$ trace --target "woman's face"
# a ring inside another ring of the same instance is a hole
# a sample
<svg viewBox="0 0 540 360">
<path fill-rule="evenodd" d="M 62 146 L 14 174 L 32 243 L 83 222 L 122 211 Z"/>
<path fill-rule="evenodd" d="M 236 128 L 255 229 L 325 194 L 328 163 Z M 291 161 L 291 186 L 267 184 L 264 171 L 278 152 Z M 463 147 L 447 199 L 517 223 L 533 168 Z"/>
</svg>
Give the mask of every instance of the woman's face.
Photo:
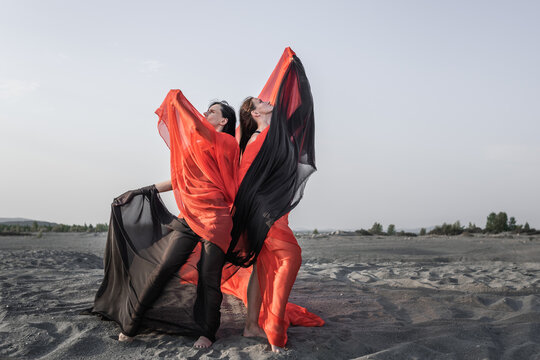
<svg viewBox="0 0 540 360">
<path fill-rule="evenodd" d="M 221 109 L 221 105 L 217 104 L 215 104 L 208 108 L 208 109 L 204 114 L 205 117 L 208 122 L 215 128 L 219 128 L 219 126 L 223 126 L 227 123 L 227 119 L 223 117 Z"/>
<path fill-rule="evenodd" d="M 272 112 L 273 110 L 273 106 L 269 103 L 271 102 L 263 102 L 261 99 L 257 98 L 252 98 L 252 103 L 255 108 L 253 111 L 257 112 L 261 114 L 267 114 Z"/>
</svg>

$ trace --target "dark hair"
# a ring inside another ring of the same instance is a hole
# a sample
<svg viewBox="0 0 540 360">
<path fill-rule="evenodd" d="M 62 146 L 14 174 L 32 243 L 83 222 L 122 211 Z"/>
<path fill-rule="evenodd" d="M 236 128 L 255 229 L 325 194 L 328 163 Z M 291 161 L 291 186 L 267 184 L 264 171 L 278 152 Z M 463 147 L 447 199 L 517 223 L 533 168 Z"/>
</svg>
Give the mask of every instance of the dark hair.
<svg viewBox="0 0 540 360">
<path fill-rule="evenodd" d="M 255 108 L 255 107 L 252 101 L 253 97 L 250 96 L 245 99 L 240 108 L 239 114 L 240 118 L 240 122 L 241 138 L 239 144 L 241 153 L 243 153 L 248 142 L 251 137 L 258 127 L 256 122 L 251 115 L 251 113 Z"/>
<path fill-rule="evenodd" d="M 236 117 L 235 110 L 225 101 L 215 101 L 210 104 L 208 108 L 212 107 L 214 105 L 219 104 L 221 109 L 222 116 L 228 120 L 223 129 L 222 132 L 229 134 L 234 137 L 235 135 L 236 121 Z"/>
</svg>

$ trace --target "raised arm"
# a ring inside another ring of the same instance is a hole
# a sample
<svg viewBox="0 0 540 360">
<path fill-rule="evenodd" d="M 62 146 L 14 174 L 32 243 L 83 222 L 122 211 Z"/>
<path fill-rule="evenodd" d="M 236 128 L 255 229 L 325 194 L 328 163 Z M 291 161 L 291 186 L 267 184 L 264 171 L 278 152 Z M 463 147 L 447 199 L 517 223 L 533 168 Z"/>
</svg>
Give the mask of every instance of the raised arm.
<svg viewBox="0 0 540 360">
<path fill-rule="evenodd" d="M 168 94 L 160 107 L 156 110 L 156 114 L 159 116 L 158 127 L 160 134 L 170 148 L 170 134 L 176 127 L 182 140 L 189 142 L 191 138 L 181 135 L 186 135 L 190 133 L 194 130 L 199 134 L 201 138 L 210 142 L 215 142 L 216 131 L 186 98 L 180 90 L 170 90 Z M 186 145 L 190 145 L 188 142 Z"/>
<path fill-rule="evenodd" d="M 163 192 L 171 191 L 173 189 L 171 180 L 170 179 L 159 183 L 156 183 L 155 186 L 158 192 L 162 193 Z"/>
</svg>

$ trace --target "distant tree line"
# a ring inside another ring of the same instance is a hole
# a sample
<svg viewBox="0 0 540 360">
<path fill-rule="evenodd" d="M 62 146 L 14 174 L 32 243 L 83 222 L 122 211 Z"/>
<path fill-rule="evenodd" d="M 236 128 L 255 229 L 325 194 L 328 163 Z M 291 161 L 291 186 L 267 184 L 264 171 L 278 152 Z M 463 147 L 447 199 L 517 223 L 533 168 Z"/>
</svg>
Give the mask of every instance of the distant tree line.
<svg viewBox="0 0 540 360">
<path fill-rule="evenodd" d="M 396 232 L 395 225 L 393 224 L 388 225 L 386 233 L 384 230 L 382 224 L 375 222 L 372 227 L 368 230 L 362 229 L 356 230 L 355 232 L 360 235 L 368 235 L 366 236 L 375 235 L 401 236 L 414 237 L 418 235 L 415 233 L 402 231 Z"/>
<path fill-rule="evenodd" d="M 479 233 L 494 234 L 505 232 L 532 234 L 540 234 L 540 231 L 530 227 L 528 223 L 522 224 L 517 224 L 515 217 L 508 217 L 505 212 L 495 213 L 493 212 L 488 215 L 485 227 L 483 229 L 470 222 L 467 227 L 462 226 L 459 220 L 452 224 L 448 224 L 444 223 L 435 227 L 427 233 L 426 228 L 421 228 L 419 234 L 402 231 L 396 232 L 395 225 L 393 224 L 388 225 L 386 233 L 382 224 L 375 222 L 369 230 L 361 229 L 354 231 L 360 235 L 388 235 L 413 237 L 419 235 L 454 235 Z M 315 228 L 314 234 L 319 234 Z"/>
<path fill-rule="evenodd" d="M 483 229 L 470 222 L 467 227 L 463 227 L 458 220 L 453 224 L 448 224 L 444 223 L 431 230 L 428 234 L 441 235 L 459 235 L 465 233 L 471 234 L 476 233 L 498 234 L 499 233 L 504 232 L 532 234 L 540 234 L 540 231 L 530 227 L 528 223 L 518 225 L 515 217 L 510 217 L 504 212 L 498 212 L 500 213 L 491 212 L 487 218 L 485 228 Z M 423 235 L 421 230 L 421 235 Z"/>
<path fill-rule="evenodd" d="M 80 225 L 52 224 L 51 225 L 39 224 L 36 220 L 31 224 L 0 224 L 0 235 L 16 235 L 33 233 L 56 232 L 76 232 L 80 233 L 87 232 L 93 233 L 96 232 L 108 232 L 108 224 L 101 224 L 99 223 L 95 225 L 89 224 Z"/>
</svg>

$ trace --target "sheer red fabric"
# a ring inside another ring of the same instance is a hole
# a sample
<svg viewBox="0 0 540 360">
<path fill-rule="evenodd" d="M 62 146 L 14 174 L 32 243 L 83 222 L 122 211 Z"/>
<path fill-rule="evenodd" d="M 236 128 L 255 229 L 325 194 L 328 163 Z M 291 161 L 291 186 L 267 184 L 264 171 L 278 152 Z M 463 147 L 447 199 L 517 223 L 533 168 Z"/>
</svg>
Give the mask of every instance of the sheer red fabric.
<svg viewBox="0 0 540 360">
<path fill-rule="evenodd" d="M 216 244 L 226 253 L 230 243 L 232 226 L 231 209 L 237 190 L 237 173 L 239 154 L 239 147 L 234 138 L 228 134 L 217 132 L 184 96 L 180 90 L 171 90 L 155 113 L 159 116 L 158 131 L 171 150 L 171 178 L 175 199 L 180 210 L 180 214 L 194 232 L 202 238 Z"/>
<path fill-rule="evenodd" d="M 265 101 L 269 101 L 274 105 L 284 76 L 287 71 L 295 53 L 289 46 L 284 51 L 279 61 L 266 83 L 263 89 L 259 95 L 259 99 Z M 299 97 L 295 97 L 295 103 L 297 107 L 300 100 Z"/>
</svg>

